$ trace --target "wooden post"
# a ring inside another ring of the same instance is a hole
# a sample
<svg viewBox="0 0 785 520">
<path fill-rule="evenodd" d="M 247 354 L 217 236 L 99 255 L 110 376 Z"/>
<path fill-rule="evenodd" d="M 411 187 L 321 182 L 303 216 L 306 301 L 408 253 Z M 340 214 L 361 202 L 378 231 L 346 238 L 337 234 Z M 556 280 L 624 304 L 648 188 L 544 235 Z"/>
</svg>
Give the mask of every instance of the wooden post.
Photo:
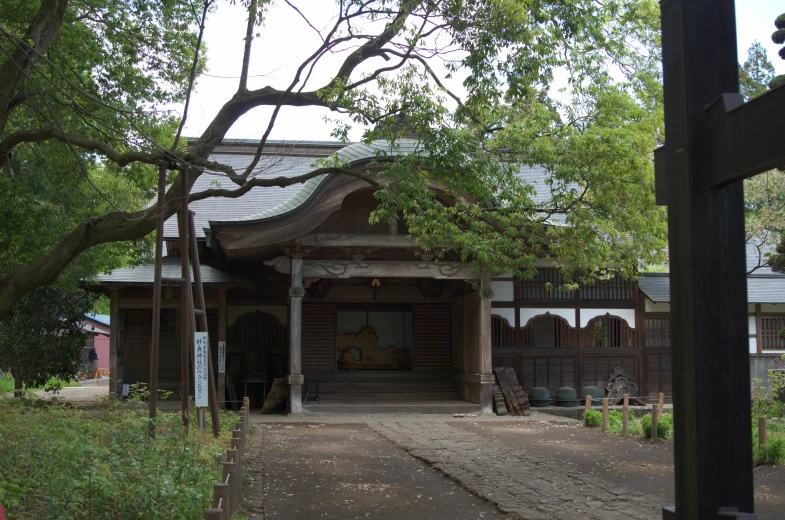
<svg viewBox="0 0 785 520">
<path fill-rule="evenodd" d="M 659 410 L 658 405 L 653 405 L 652 413 L 651 415 L 652 419 L 651 424 L 651 440 L 658 440 L 658 424 Z"/>
<path fill-rule="evenodd" d="M 224 463 L 224 482 L 228 485 L 229 491 L 227 499 L 227 504 L 226 511 L 228 512 L 228 516 L 231 517 L 232 513 L 239 507 L 239 492 L 237 488 L 238 474 L 239 455 L 237 449 L 227 450 L 227 460 L 229 461 Z"/>
<path fill-rule="evenodd" d="M 627 436 L 629 432 L 629 408 L 628 410 L 629 402 L 629 394 L 625 393 L 623 403 L 623 436 Z"/>
<path fill-rule="evenodd" d="M 188 211 L 189 237 L 189 248 L 192 259 L 191 263 L 198 307 L 202 311 L 200 315 L 200 329 L 204 332 L 209 332 L 207 317 L 207 308 L 205 302 L 203 286 L 201 278 L 201 272 L 197 241 L 195 231 L 195 215 L 193 211 Z M 216 391 L 214 369 L 212 361 L 210 342 L 208 340 L 207 349 L 208 373 L 208 399 L 211 416 L 214 437 L 218 437 L 220 433 L 220 422 Z M 200 432 L 204 433 L 204 411 L 200 410 Z"/>
<path fill-rule="evenodd" d="M 739 100 L 739 74 L 734 0 L 667 0 L 660 3 L 662 18 L 662 46 L 665 149 L 657 154 L 656 167 L 666 172 L 657 184 L 658 200 L 666 199 L 668 208 L 674 422 L 675 514 L 678 519 L 705 520 L 716 518 L 721 507 L 748 514 L 754 511 L 748 321 L 746 278 L 743 177 L 757 172 L 755 166 L 769 167 L 763 148 L 782 150 L 775 133 L 779 127 L 768 113 L 756 118 L 750 111 L 731 110 L 726 102 Z M 748 129 L 759 129 L 768 136 L 750 145 L 738 142 L 737 136 L 753 133 Z M 718 175 L 731 168 L 740 175 L 734 181 L 725 179 L 718 183 Z"/>
<path fill-rule="evenodd" d="M 587 394 L 585 401 L 584 422 L 584 427 L 588 427 L 588 413 L 591 409 L 591 396 Z"/>
<path fill-rule="evenodd" d="M 204 520 L 223 520 L 223 511 L 220 509 L 210 508 L 205 511 Z"/>
<path fill-rule="evenodd" d="M 658 407 L 659 411 L 659 415 L 662 416 L 664 409 L 664 393 L 660 391 L 659 396 Z"/>
<path fill-rule="evenodd" d="M 222 342 L 226 345 L 227 333 L 227 313 L 226 288 L 218 288 L 218 339 L 219 343 Z M 226 372 L 218 372 L 218 385 L 217 392 L 219 405 L 222 409 L 226 408 Z"/>
<path fill-rule="evenodd" d="M 110 373 L 110 383 L 109 396 L 111 401 L 116 400 L 118 389 L 118 350 L 120 325 L 119 300 L 119 290 L 115 288 L 109 289 L 110 297 L 110 351 L 109 355 Z"/>
<path fill-rule="evenodd" d="M 166 167 L 165 163 L 160 163 L 159 168 L 158 201 L 159 208 L 156 235 L 154 279 L 152 340 L 151 344 L 149 388 L 150 392 L 149 403 L 149 429 L 148 434 L 150 438 L 155 438 L 156 432 L 158 376 L 160 333 L 161 293 L 163 234 L 165 215 L 165 193 Z"/>
<path fill-rule="evenodd" d="M 217 509 L 222 511 L 222 516 L 219 516 L 220 520 L 230 520 L 231 515 L 228 511 L 229 503 L 230 488 L 229 484 L 225 483 L 225 477 L 223 482 L 217 483 L 214 484 L 214 495 L 213 508 Z"/>
<path fill-rule="evenodd" d="M 304 380 L 301 370 L 301 335 L 302 313 L 302 298 L 304 293 L 302 285 L 302 270 L 303 262 L 301 258 L 291 258 L 291 285 L 289 297 L 290 313 L 290 321 L 289 325 L 290 333 L 290 361 L 288 382 L 290 389 L 289 407 L 292 414 L 302 414 L 302 387 Z"/>
<path fill-rule="evenodd" d="M 759 451 L 763 451 L 767 441 L 767 433 L 766 418 L 762 417 L 758 417 L 758 433 Z"/>
<path fill-rule="evenodd" d="M 184 430 L 187 435 L 189 429 L 190 373 L 189 365 L 191 352 L 193 348 L 192 332 L 193 310 L 190 304 L 192 293 L 188 250 L 189 252 L 188 231 L 188 196 L 189 190 L 187 170 L 181 170 L 181 207 L 178 215 L 180 240 L 181 272 L 184 282 L 181 287 L 181 403 L 181 414 Z"/>
<path fill-rule="evenodd" d="M 479 312 L 475 319 L 478 319 L 479 343 L 477 347 L 479 351 L 479 366 L 481 377 L 486 376 L 488 382 L 480 382 L 480 398 L 482 406 L 482 413 L 493 415 L 492 384 L 493 379 L 492 366 L 492 349 L 491 312 L 493 293 L 490 273 L 482 268 L 480 282 L 480 289 Z"/>
<path fill-rule="evenodd" d="M 608 422 L 609 402 L 607 397 L 603 398 L 602 419 L 602 430 L 607 432 L 608 426 Z"/>
</svg>

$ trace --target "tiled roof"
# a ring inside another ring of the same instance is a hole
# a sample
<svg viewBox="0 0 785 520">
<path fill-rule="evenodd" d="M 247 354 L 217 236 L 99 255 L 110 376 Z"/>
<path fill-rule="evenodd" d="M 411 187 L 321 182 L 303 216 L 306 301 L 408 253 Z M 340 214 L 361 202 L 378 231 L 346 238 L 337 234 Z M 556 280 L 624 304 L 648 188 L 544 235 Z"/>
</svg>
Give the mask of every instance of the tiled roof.
<svg viewBox="0 0 785 520">
<path fill-rule="evenodd" d="M 785 303 L 785 275 L 767 274 L 761 275 L 753 274 L 747 277 L 747 298 L 749 303 Z M 670 301 L 670 281 L 668 273 L 649 273 L 641 276 L 638 281 L 640 289 L 654 303 Z"/>
<path fill-rule="evenodd" d="M 204 237 L 205 229 L 209 229 L 211 223 L 230 223 L 264 219 L 290 212 L 306 201 L 327 177 L 326 175 L 313 178 L 304 183 L 281 188 L 277 187 L 255 188 L 237 199 L 215 197 L 194 202 L 189 206 L 195 213 L 195 226 L 198 239 Z M 349 144 L 333 154 L 338 163 L 356 164 L 382 156 L 391 157 L 413 153 L 417 150 L 418 141 L 413 139 L 399 139 L 393 147 L 387 141 L 374 141 L 370 146 L 360 143 Z M 326 157 L 323 155 L 285 155 L 281 156 L 264 156 L 260 162 L 257 175 L 262 178 L 299 176 L 314 170 L 316 160 Z M 546 181 L 548 173 L 542 168 L 521 167 L 519 175 L 535 188 L 534 202 L 540 204 L 549 201 L 551 188 Z M 194 184 L 191 192 L 198 192 L 218 186 L 230 188 L 235 185 L 222 173 L 214 174 L 203 174 Z M 243 171 L 251 161 L 252 155 L 239 153 L 210 155 L 210 160 L 229 165 L 237 171 Z M 164 239 L 173 239 L 178 236 L 177 217 L 171 217 L 165 224 Z M 562 220 L 556 216 L 553 220 Z"/>
<path fill-rule="evenodd" d="M 85 286 L 107 286 L 120 285 L 124 286 L 143 285 L 149 285 L 154 283 L 154 264 L 146 264 L 141 266 L 121 268 L 106 274 L 98 275 L 96 281 L 86 281 Z M 207 285 L 243 285 L 255 283 L 205 265 L 201 265 L 202 284 Z M 180 257 L 176 256 L 163 257 L 162 272 L 162 277 L 179 278 L 181 274 Z"/>
<path fill-rule="evenodd" d="M 85 313 L 85 316 L 90 319 L 108 326 L 110 325 L 110 317 L 109 315 L 90 313 Z"/>
</svg>

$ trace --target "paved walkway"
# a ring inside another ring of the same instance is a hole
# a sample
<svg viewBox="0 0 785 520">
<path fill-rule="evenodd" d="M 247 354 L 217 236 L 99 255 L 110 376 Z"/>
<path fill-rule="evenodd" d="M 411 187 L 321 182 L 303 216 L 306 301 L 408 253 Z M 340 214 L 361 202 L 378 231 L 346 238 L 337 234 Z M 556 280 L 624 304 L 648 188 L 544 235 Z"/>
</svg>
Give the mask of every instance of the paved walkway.
<svg viewBox="0 0 785 520">
<path fill-rule="evenodd" d="M 556 461 L 544 459 L 523 448 L 512 449 L 475 433 L 454 427 L 443 421 L 384 421 L 368 423 L 379 434 L 417 458 L 429 463 L 472 492 L 492 502 L 502 511 L 527 520 L 571 520 L 575 518 L 613 520 L 655 519 L 661 516 L 659 499 L 631 492 L 625 488 L 615 486 L 596 476 L 577 472 Z"/>
</svg>

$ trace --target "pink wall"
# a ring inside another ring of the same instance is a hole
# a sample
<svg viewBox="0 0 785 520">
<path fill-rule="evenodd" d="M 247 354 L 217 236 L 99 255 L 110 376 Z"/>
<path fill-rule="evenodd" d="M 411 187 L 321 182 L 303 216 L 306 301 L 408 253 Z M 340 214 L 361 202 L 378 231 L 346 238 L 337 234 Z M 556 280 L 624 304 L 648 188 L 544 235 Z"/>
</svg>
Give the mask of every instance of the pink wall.
<svg viewBox="0 0 785 520">
<path fill-rule="evenodd" d="M 94 338 L 94 347 L 99 359 L 98 364 L 98 368 L 103 369 L 109 369 L 109 335 L 97 334 Z"/>
</svg>

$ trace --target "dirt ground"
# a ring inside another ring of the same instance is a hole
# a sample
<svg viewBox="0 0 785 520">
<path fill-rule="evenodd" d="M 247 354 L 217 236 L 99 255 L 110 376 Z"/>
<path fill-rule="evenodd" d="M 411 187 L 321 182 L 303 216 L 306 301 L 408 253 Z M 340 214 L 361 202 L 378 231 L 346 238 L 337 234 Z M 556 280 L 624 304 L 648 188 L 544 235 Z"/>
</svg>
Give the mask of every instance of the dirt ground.
<svg viewBox="0 0 785 520">
<path fill-rule="evenodd" d="M 249 477 L 244 494 L 247 499 L 243 505 L 250 518 L 300 519 L 307 518 L 344 519 L 470 519 L 497 519 L 505 516 L 487 502 L 473 495 L 429 465 L 414 458 L 381 437 L 365 425 L 359 424 L 258 424 L 247 464 Z"/>
<path fill-rule="evenodd" d="M 523 446 L 537 452 L 540 456 L 560 461 L 570 470 L 593 475 L 612 483 L 641 493 L 658 497 L 663 505 L 674 504 L 673 475 L 673 443 L 665 441 L 653 442 L 605 434 L 597 429 L 586 429 L 582 427 L 542 422 L 509 423 L 462 422 L 454 421 L 449 425 L 480 434 L 491 440 L 519 449 Z M 785 519 L 785 466 L 759 466 L 754 470 L 756 510 L 759 520 Z"/>
</svg>

